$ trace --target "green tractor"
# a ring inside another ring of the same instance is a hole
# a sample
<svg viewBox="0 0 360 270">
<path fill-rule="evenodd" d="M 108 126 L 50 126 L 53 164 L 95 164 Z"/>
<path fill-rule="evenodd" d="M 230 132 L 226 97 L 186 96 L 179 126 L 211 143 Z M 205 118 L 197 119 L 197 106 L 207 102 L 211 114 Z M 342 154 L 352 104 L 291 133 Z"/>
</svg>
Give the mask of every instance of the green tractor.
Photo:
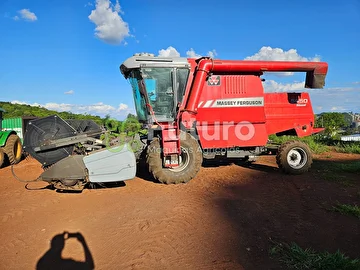
<svg viewBox="0 0 360 270">
<path fill-rule="evenodd" d="M 21 161 L 22 155 L 22 144 L 21 140 L 16 131 L 7 129 L 3 131 L 2 122 L 2 116 L 3 112 L 5 112 L 1 107 L 0 109 L 0 168 L 1 168 L 7 163 L 11 165 L 16 164 Z"/>
</svg>

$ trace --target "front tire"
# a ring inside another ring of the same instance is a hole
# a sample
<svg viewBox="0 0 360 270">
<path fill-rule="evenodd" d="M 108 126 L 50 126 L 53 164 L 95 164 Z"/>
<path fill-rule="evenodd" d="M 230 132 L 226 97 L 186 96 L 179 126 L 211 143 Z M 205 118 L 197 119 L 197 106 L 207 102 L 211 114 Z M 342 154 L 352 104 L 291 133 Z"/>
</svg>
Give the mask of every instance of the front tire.
<svg viewBox="0 0 360 270">
<path fill-rule="evenodd" d="M 311 168 L 312 162 L 312 156 L 311 151 L 307 144 L 300 141 L 289 141 L 282 144 L 279 149 L 276 157 L 276 161 L 279 168 L 284 172 L 288 174 L 298 175 L 307 172 Z"/>
<path fill-rule="evenodd" d="M 191 135 L 187 133 L 183 133 L 180 137 L 185 139 L 180 141 L 181 149 L 182 152 L 181 157 L 181 162 L 178 167 L 171 168 L 167 168 L 163 167 L 162 157 L 163 157 L 160 145 L 160 142 L 158 138 L 153 139 L 149 145 L 147 149 L 146 162 L 147 162 L 149 171 L 156 181 L 166 184 L 175 184 L 184 183 L 188 182 L 195 177 L 199 170 L 200 170 L 203 158 L 201 149 L 197 141 Z"/>
<path fill-rule="evenodd" d="M 21 161 L 22 153 L 22 145 L 20 139 L 17 135 L 13 134 L 11 134 L 8 138 L 4 147 L 4 151 L 8 158 L 11 165 L 13 165 L 18 163 Z"/>
</svg>

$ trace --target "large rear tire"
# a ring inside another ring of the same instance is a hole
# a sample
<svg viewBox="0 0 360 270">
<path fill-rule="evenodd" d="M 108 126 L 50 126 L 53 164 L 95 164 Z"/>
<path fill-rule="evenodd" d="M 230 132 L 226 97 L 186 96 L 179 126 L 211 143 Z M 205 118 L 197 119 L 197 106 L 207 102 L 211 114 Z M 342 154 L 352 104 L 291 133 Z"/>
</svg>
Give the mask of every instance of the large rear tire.
<svg viewBox="0 0 360 270">
<path fill-rule="evenodd" d="M 18 163 L 21 161 L 22 153 L 22 145 L 20 139 L 17 135 L 13 134 L 11 134 L 8 138 L 4 147 L 4 151 L 8 158 L 10 164 L 13 165 Z"/>
<path fill-rule="evenodd" d="M 163 167 L 162 157 L 162 153 L 159 139 L 155 138 L 149 145 L 147 149 L 146 162 L 148 166 L 149 171 L 154 178 L 158 181 L 165 184 L 174 184 L 185 183 L 189 181 L 195 177 L 199 170 L 200 170 L 203 158 L 201 149 L 196 139 L 187 133 L 182 133 L 180 138 L 185 138 L 180 141 L 182 154 L 181 155 L 181 162 L 178 167 L 171 168 L 167 168 Z"/>
<path fill-rule="evenodd" d="M 2 168 L 4 164 L 5 160 L 5 157 L 4 152 L 2 148 L 0 148 L 0 168 Z"/>
<path fill-rule="evenodd" d="M 312 162 L 312 156 L 311 151 L 307 144 L 300 141 L 288 141 L 282 144 L 279 149 L 276 157 L 276 161 L 280 169 L 285 173 L 297 175 L 302 174 L 306 172 L 311 168 Z"/>
</svg>

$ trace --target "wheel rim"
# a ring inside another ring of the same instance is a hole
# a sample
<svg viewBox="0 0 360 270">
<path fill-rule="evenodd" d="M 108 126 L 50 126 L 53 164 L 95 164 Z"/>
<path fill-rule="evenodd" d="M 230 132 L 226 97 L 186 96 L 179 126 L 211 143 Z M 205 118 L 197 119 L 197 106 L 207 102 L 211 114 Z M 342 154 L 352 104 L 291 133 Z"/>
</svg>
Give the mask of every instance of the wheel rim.
<svg viewBox="0 0 360 270">
<path fill-rule="evenodd" d="M 188 150 L 182 147 L 181 148 L 181 154 L 179 158 L 179 166 L 173 168 L 169 168 L 169 170 L 175 172 L 179 172 L 183 170 L 188 166 L 190 161 L 189 154 Z"/>
<path fill-rule="evenodd" d="M 295 169 L 300 169 L 304 167 L 307 162 L 308 159 L 307 154 L 304 149 L 300 148 L 294 148 L 290 150 L 287 155 L 287 161 L 290 167 L 294 168 Z"/>
<path fill-rule="evenodd" d="M 14 144 L 14 148 L 15 158 L 18 159 L 21 157 L 21 145 L 20 141 L 18 141 Z"/>
</svg>

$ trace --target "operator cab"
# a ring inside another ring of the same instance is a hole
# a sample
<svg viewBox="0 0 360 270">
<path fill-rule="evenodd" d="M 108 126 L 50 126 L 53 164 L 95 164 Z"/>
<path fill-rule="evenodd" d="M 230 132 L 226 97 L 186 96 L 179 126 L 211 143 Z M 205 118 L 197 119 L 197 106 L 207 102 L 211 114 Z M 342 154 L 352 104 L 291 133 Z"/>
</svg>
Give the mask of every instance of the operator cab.
<svg viewBox="0 0 360 270">
<path fill-rule="evenodd" d="M 182 102 L 186 87 L 190 70 L 190 66 L 186 58 L 169 57 L 171 58 L 156 57 L 151 54 L 136 54 L 129 58 L 120 66 L 120 70 L 126 79 L 128 79 L 132 87 L 136 111 L 139 121 L 146 122 L 151 118 L 150 122 L 165 122 L 172 121 L 176 118 L 178 106 Z"/>
</svg>

